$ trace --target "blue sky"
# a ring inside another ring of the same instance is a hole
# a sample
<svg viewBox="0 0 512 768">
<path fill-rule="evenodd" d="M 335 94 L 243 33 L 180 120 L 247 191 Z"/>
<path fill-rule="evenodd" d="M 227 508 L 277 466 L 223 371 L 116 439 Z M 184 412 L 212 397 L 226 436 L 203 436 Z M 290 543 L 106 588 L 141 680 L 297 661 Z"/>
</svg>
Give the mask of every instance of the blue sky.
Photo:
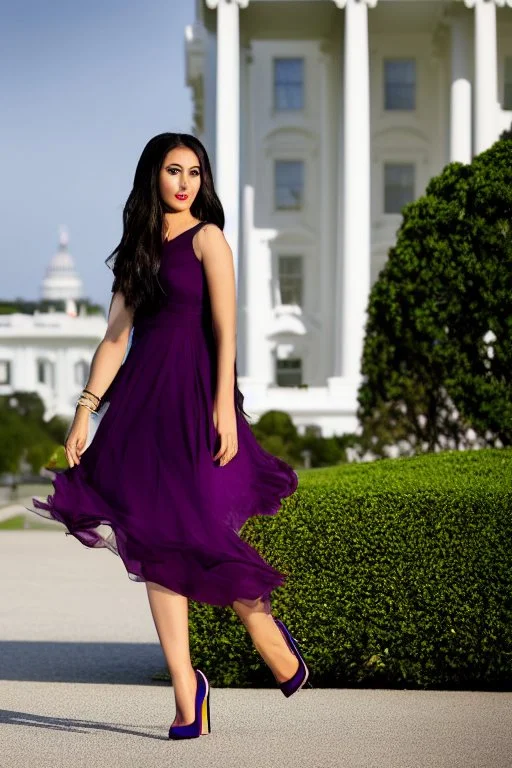
<svg viewBox="0 0 512 768">
<path fill-rule="evenodd" d="M 122 229 L 122 210 L 132 185 L 136 164 L 148 139 L 164 131 L 192 132 L 192 90 L 185 85 L 184 27 L 194 21 L 194 0 L 61 0 L 27 0 L 23 3 L 3 1 L 0 31 L 0 91 L 1 129 L 0 158 L 3 177 L 0 189 L 0 297 L 38 299 L 40 295 L 40 285 L 47 264 L 57 248 L 60 225 L 68 227 L 69 248 L 84 283 L 84 294 L 108 307 L 112 275 L 104 261 L 120 240 Z"/>
</svg>

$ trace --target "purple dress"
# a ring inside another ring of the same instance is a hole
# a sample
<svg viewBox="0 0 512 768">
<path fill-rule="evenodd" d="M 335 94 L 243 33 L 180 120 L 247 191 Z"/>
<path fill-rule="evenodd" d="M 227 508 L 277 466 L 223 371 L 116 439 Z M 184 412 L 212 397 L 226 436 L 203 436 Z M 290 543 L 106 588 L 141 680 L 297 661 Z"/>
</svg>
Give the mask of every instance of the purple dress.
<svg viewBox="0 0 512 768">
<path fill-rule="evenodd" d="M 93 439 L 81 457 L 81 463 L 53 476 L 54 493 L 44 501 L 33 497 L 33 512 L 62 522 L 68 531 L 87 547 L 107 547 L 120 556 L 132 581 L 152 581 L 198 601 L 225 606 L 240 598 L 253 599 L 261 596 L 269 610 L 271 590 L 282 584 L 288 576 L 269 565 L 238 533 L 249 516 L 276 514 L 283 499 L 297 490 L 298 475 L 287 463 L 263 450 L 238 406 L 242 394 L 235 384 L 234 397 L 238 438 L 238 454 L 225 466 L 212 459 L 220 447 L 213 421 L 213 402 L 216 385 L 216 345 L 213 333 L 210 301 L 204 268 L 192 249 L 193 236 L 205 222 L 198 223 L 163 245 L 159 279 L 166 296 L 165 305 L 155 314 L 134 321 L 131 349 L 102 400 L 109 403 Z"/>
</svg>

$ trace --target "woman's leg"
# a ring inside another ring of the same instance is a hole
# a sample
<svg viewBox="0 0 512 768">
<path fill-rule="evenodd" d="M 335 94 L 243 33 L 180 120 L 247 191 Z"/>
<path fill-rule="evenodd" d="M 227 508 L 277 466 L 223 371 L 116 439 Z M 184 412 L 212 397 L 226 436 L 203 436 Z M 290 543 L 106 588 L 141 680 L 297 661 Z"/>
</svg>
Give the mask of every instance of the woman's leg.
<svg viewBox="0 0 512 768">
<path fill-rule="evenodd" d="M 146 582 L 146 586 L 151 610 L 157 632 L 171 677 L 174 691 L 176 707 L 176 717 L 172 725 L 190 724 L 195 718 L 195 709 L 196 679 L 190 656 L 188 619 L 188 598 L 153 582 Z"/>
<path fill-rule="evenodd" d="M 264 601 L 259 598 L 253 601 L 247 600 L 235 600 L 232 606 L 250 634 L 255 647 L 269 667 L 278 683 L 284 682 L 292 677 L 300 666 L 296 657 L 290 649 L 279 628 L 275 623 L 271 614 L 266 609 Z"/>
</svg>

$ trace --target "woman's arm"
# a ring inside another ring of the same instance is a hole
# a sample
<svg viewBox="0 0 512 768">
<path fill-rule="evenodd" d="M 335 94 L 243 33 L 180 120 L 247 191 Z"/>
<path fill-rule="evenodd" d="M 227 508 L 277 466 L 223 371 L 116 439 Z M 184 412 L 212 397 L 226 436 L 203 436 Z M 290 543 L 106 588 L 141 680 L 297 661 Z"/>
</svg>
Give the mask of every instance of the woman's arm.
<svg viewBox="0 0 512 768">
<path fill-rule="evenodd" d="M 133 322 L 133 310 L 126 308 L 122 292 L 115 292 L 110 305 L 107 328 L 103 339 L 97 348 L 92 359 L 89 378 L 85 387 L 101 398 L 114 379 L 122 363 L 126 350 Z"/>
<path fill-rule="evenodd" d="M 198 235 L 198 249 L 205 271 L 212 311 L 213 328 L 217 347 L 217 379 L 214 405 L 217 422 L 216 426 L 221 439 L 221 446 L 214 459 L 221 457 L 221 465 L 226 464 L 237 452 L 237 434 L 234 393 L 235 389 L 234 367 L 236 355 L 236 298 L 235 277 L 232 252 L 221 229 L 212 223 L 202 227 Z"/>
<path fill-rule="evenodd" d="M 89 377 L 85 388 L 101 398 L 108 388 L 115 377 L 122 363 L 126 350 L 133 321 L 133 310 L 126 308 L 122 292 L 115 292 L 110 305 L 107 328 L 103 339 L 98 346 L 93 356 Z M 68 462 L 71 467 L 79 463 L 87 437 L 89 416 L 90 412 L 86 407 L 77 405 L 75 416 L 65 443 L 65 451 Z"/>
</svg>

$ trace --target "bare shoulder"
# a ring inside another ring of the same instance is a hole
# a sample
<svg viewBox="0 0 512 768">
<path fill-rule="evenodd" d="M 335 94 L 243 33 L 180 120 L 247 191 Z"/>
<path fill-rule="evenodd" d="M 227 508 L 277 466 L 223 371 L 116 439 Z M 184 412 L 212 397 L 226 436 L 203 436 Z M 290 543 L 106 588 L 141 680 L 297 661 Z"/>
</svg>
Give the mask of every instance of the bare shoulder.
<svg viewBox="0 0 512 768">
<path fill-rule="evenodd" d="M 206 222 L 194 236 L 193 241 L 194 250 L 197 258 L 201 261 L 210 254 L 214 254 L 229 248 L 228 244 L 223 231 L 217 224 L 210 222 Z"/>
</svg>

